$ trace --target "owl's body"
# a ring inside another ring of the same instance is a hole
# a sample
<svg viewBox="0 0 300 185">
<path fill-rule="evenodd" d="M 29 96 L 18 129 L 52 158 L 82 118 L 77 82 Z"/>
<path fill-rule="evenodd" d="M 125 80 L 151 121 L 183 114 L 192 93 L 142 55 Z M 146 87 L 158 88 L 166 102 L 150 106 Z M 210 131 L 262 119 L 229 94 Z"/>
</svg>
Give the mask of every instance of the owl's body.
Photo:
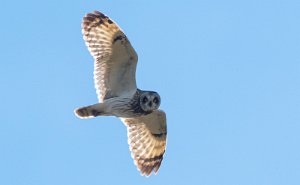
<svg viewBox="0 0 300 185">
<path fill-rule="evenodd" d="M 114 97 L 105 100 L 101 103 L 99 103 L 85 107 L 80 108 L 76 110 L 76 114 L 81 118 L 87 118 L 99 116 L 113 116 L 125 118 L 139 117 L 140 116 L 150 114 L 151 112 L 159 107 L 160 101 L 159 95 L 155 92 L 149 91 L 143 91 L 138 89 L 133 95 L 129 95 Z"/>
<path fill-rule="evenodd" d="M 94 59 L 94 80 L 99 102 L 93 105 L 79 108 L 75 110 L 75 114 L 80 118 L 90 118 L 98 116 L 115 116 L 120 118 L 127 128 L 128 140 L 131 153 L 135 163 L 142 175 L 149 176 L 153 171 L 157 173 L 161 163 L 166 146 L 166 137 L 167 133 L 166 120 L 166 116 L 164 112 L 158 109 L 160 105 L 160 98 L 159 94 L 153 91 L 144 91 L 137 88 L 135 76 L 136 68 L 138 57 L 126 36 L 116 23 L 115 23 L 107 16 L 97 11 L 88 14 L 83 18 L 82 27 L 82 32 L 87 46 Z"/>
</svg>

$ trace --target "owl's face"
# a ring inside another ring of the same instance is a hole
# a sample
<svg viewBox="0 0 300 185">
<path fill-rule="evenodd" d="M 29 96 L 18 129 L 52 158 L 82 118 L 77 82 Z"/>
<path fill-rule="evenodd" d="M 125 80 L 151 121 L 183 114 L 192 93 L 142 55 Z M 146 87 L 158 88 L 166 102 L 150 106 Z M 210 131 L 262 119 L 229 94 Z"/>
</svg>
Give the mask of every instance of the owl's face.
<svg viewBox="0 0 300 185">
<path fill-rule="evenodd" d="M 148 112 L 158 109 L 160 105 L 160 97 L 158 93 L 150 91 L 146 91 L 148 92 L 143 92 L 140 97 L 140 105 L 143 110 L 147 112 Z"/>
</svg>

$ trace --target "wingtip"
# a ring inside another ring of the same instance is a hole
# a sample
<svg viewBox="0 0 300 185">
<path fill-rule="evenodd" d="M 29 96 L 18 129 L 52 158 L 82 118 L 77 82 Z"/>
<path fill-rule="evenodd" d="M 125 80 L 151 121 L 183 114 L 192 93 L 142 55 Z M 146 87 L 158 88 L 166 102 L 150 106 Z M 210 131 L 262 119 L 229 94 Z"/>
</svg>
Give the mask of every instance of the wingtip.
<svg viewBox="0 0 300 185">
<path fill-rule="evenodd" d="M 103 18 L 108 18 L 105 14 L 99 11 L 95 10 L 92 12 L 86 13 L 84 17 L 83 16 L 84 21 L 86 19 L 90 20 L 88 19 Z"/>
<path fill-rule="evenodd" d="M 157 175 L 162 161 L 161 161 L 153 166 L 147 166 L 140 164 L 137 162 L 134 164 L 137 166 L 137 170 L 139 171 L 141 176 L 150 177 L 152 174 Z"/>
<path fill-rule="evenodd" d="M 81 24 L 83 30 L 89 30 L 91 26 L 94 26 L 100 24 L 105 24 L 105 22 L 108 22 L 108 24 L 112 24 L 113 22 L 110 18 L 103 13 L 99 11 L 95 10 L 92 12 L 90 12 L 84 15 L 82 22 L 82 26 Z"/>
<path fill-rule="evenodd" d="M 95 10 L 94 9 L 93 14 L 101 17 L 102 18 L 107 18 L 107 16 L 103 13 L 97 10 Z"/>
</svg>

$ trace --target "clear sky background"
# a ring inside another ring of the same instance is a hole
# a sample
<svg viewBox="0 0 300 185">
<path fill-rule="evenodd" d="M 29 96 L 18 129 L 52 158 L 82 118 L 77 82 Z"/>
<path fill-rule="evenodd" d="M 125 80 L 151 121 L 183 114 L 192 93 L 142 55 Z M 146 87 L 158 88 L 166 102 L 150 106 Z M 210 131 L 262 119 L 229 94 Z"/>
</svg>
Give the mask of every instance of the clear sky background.
<svg viewBox="0 0 300 185">
<path fill-rule="evenodd" d="M 40 1 L 36 0 L 18 1 L 2 0 L 0 8 L 1 35 L 0 54 L 0 185 L 73 185 L 150 184 L 163 185 L 167 184 L 228 185 L 300 185 L 300 5 L 300 1 L 268 0 L 235 1 L 231 0 L 167 1 L 60 1 Z M 88 120 L 80 120 L 72 113 L 75 108 L 97 102 L 93 79 L 93 60 L 84 43 L 81 33 L 81 22 L 83 15 L 94 10 L 99 10 L 108 15 L 120 25 L 127 35 L 139 56 L 137 71 L 137 82 L 140 89 L 154 90 L 160 93 L 162 100 L 161 108 L 166 111 L 168 122 L 168 143 L 166 153 L 158 175 L 147 178 L 140 176 L 132 161 L 127 143 L 126 127 L 116 117 L 100 117 Z"/>
</svg>

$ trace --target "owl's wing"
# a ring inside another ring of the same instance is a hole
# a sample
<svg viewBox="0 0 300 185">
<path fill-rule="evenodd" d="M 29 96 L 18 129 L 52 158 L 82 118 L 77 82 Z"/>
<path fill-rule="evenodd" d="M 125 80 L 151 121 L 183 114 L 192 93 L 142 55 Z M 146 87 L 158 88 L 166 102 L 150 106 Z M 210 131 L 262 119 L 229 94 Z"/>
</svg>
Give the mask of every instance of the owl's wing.
<svg viewBox="0 0 300 185">
<path fill-rule="evenodd" d="M 129 94 L 133 94 L 137 89 L 136 85 L 135 74 L 138 57 L 126 36 L 116 23 L 113 22 L 110 18 L 98 11 L 93 11 L 95 12 L 86 14 L 82 23 L 82 31 L 85 42 L 90 52 L 94 59 L 94 80 L 99 102 L 103 102 L 103 100 L 128 93 Z"/>
<path fill-rule="evenodd" d="M 151 113 L 147 115 L 134 118 L 121 118 L 121 119 L 127 127 L 128 142 L 131 153 L 131 155 L 134 160 L 134 162 L 141 174 L 142 175 L 149 176 L 153 170 L 156 174 L 163 160 L 163 156 L 165 152 L 166 146 L 167 127 L 166 124 L 166 114 L 160 110 L 156 110 Z"/>
</svg>

